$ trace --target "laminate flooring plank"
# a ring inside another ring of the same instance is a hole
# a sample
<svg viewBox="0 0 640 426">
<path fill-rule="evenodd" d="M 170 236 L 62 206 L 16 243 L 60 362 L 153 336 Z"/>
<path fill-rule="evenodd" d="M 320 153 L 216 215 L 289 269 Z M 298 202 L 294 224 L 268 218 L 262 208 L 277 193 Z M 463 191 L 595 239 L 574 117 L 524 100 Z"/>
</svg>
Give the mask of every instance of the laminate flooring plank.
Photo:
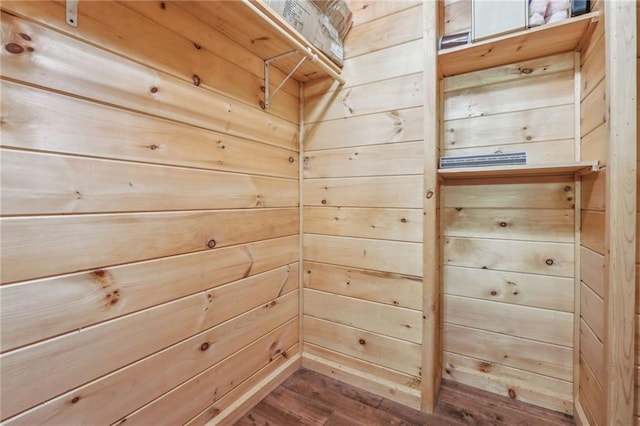
<svg viewBox="0 0 640 426">
<path fill-rule="evenodd" d="M 300 369 L 285 381 L 237 422 L 236 426 L 401 426 L 454 426 L 459 425 L 490 426 L 532 426 L 575 425 L 573 417 L 494 394 L 466 385 L 443 379 L 438 401 L 434 415 L 429 415 L 398 403 L 307 369 Z"/>
</svg>

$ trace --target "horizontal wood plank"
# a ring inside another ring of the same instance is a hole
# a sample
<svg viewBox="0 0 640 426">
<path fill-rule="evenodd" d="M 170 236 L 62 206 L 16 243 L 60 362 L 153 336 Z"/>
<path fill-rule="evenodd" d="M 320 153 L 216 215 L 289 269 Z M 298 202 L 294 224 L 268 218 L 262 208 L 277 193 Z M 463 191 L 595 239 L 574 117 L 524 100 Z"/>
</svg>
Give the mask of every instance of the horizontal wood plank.
<svg viewBox="0 0 640 426">
<path fill-rule="evenodd" d="M 155 115 L 240 137 L 244 137 L 292 149 L 296 148 L 298 125 L 265 113 L 259 106 L 253 107 L 185 81 L 147 67 L 32 23 L 4 13 L 2 17 L 2 35 L 5 42 L 14 42 L 24 47 L 21 53 L 15 55 L 3 49 L 0 54 L 3 64 L 3 75 L 10 79 L 86 98 L 91 98 L 101 102 Z M 64 48 L 50 49 L 46 46 L 64 46 Z M 18 34 L 26 34 L 30 41 L 25 40 Z M 72 63 L 69 57 L 76 58 Z"/>
<path fill-rule="evenodd" d="M 581 286 L 580 299 L 580 309 L 581 317 L 584 321 L 591 329 L 600 341 L 604 341 L 604 303 L 602 299 L 586 285 L 582 282 Z"/>
<path fill-rule="evenodd" d="M 417 142 L 398 143 L 317 151 L 305 151 L 303 167 L 303 178 L 349 177 L 368 176 L 403 175 L 419 174 L 423 173 L 423 142 Z"/>
<path fill-rule="evenodd" d="M 594 174 L 584 175 L 581 180 L 581 210 L 602 211 L 606 210 L 606 180 L 607 168 L 605 167 Z"/>
<path fill-rule="evenodd" d="M 442 187 L 442 207 L 467 208 L 503 208 L 556 209 L 572 209 L 575 202 L 573 180 L 563 178 L 543 179 L 538 181 L 510 179 L 506 178 L 489 181 L 450 183 Z"/>
<path fill-rule="evenodd" d="M 482 269 L 541 274 L 560 277 L 574 277 L 574 250 L 572 244 L 562 243 L 551 243 L 524 241 L 496 240 L 448 237 L 444 239 L 443 257 L 445 266 L 459 266 Z"/>
<path fill-rule="evenodd" d="M 601 254 L 605 253 L 605 211 L 594 211 L 582 210 L 581 227 L 581 245 Z"/>
<path fill-rule="evenodd" d="M 604 298 L 608 291 L 605 276 L 605 259 L 604 255 L 595 252 L 586 247 L 582 246 L 580 250 L 581 262 L 581 281 L 583 282 L 601 298 Z"/>
<path fill-rule="evenodd" d="M 309 179 L 304 180 L 302 185 L 304 197 L 303 201 L 305 206 L 369 207 L 400 208 L 422 208 L 422 194 L 423 180 L 421 175 L 411 175 L 409 176 L 401 176 L 369 177 Z"/>
<path fill-rule="evenodd" d="M 596 128 L 604 123 L 608 122 L 608 116 L 607 107 L 608 103 L 606 97 L 606 82 L 602 79 L 585 99 L 581 103 L 581 134 L 583 137 L 587 135 Z"/>
<path fill-rule="evenodd" d="M 87 213 L 149 211 L 193 210 L 271 207 L 295 207 L 299 204 L 298 181 L 291 179 L 272 178 L 115 161 L 17 151 L 2 149 L 0 153 L 1 157 L 3 185 L 2 215 Z M 30 173 L 34 169 L 39 171 L 34 174 Z"/>
<path fill-rule="evenodd" d="M 442 212 L 442 235 L 479 238 L 494 238 L 516 240 L 557 242 L 572 243 L 574 238 L 574 210 L 546 209 L 529 210 L 525 209 L 486 209 L 464 208 L 444 208 Z"/>
<path fill-rule="evenodd" d="M 422 276 L 422 244 L 416 243 L 364 239 L 360 238 L 335 237 L 311 234 L 304 234 L 304 256 L 305 260 L 342 266 L 414 276 L 418 277 Z"/>
<path fill-rule="evenodd" d="M 582 358 L 588 365 L 599 385 L 602 386 L 605 382 L 604 359 L 604 345 L 582 318 L 580 324 L 580 354 Z"/>
<path fill-rule="evenodd" d="M 298 274 L 297 258 L 298 236 L 292 236 L 248 244 L 108 268 L 10 285 L 0 286 L 0 320 L 5 328 L 2 334 L 2 351 L 8 350 L 150 307 L 292 263 L 287 268 L 289 276 Z"/>
<path fill-rule="evenodd" d="M 369 115 L 305 124 L 305 134 L 304 143 L 305 151 L 370 145 L 421 140 L 424 134 L 422 122 L 423 118 L 423 107 L 396 109 Z"/>
<path fill-rule="evenodd" d="M 519 81 L 515 81 L 448 92 L 444 97 L 444 110 L 443 119 L 448 120 L 470 117 L 476 117 L 537 108 L 544 108 L 562 105 L 567 105 L 573 102 L 574 87 L 573 82 L 573 70 L 537 77 L 529 79 L 526 85 Z M 509 98 L 509 102 L 502 101 Z"/>
<path fill-rule="evenodd" d="M 336 207 L 304 207 L 304 229 L 307 233 L 392 240 L 418 242 L 422 242 L 422 234 L 423 212 L 418 209 L 355 208 Z"/>
<path fill-rule="evenodd" d="M 351 58 L 417 39 L 422 38 L 422 14 L 421 5 L 402 10 L 397 10 L 405 6 L 399 1 L 400 5 L 394 6 L 395 10 L 386 9 L 377 11 L 377 16 L 384 19 L 367 20 L 361 23 L 357 22 L 358 12 L 354 13 L 354 26 L 348 34 L 345 40 L 345 59 Z"/>
<path fill-rule="evenodd" d="M 302 366 L 325 375 L 356 386 L 360 389 L 376 394 L 416 409 L 420 407 L 420 397 L 419 392 L 416 388 L 419 384 L 419 379 L 366 361 L 313 345 L 305 343 L 302 361 Z"/>
<path fill-rule="evenodd" d="M 424 57 L 421 38 L 375 52 L 345 60 L 341 75 L 345 80 L 344 88 L 390 79 L 421 72 L 424 65 Z M 339 83 L 329 78 L 311 80 L 304 85 L 304 97 L 306 98 L 336 90 L 340 87 Z M 398 63 L 397 58 L 403 58 L 402 62 Z"/>
<path fill-rule="evenodd" d="M 582 357 L 581 356 L 579 365 L 580 379 L 580 399 L 587 408 L 589 412 L 593 417 L 594 424 L 603 425 L 605 424 L 605 394 L 602 387 L 597 382 L 591 370 Z"/>
<path fill-rule="evenodd" d="M 421 344 L 421 326 L 422 316 L 420 311 L 403 308 L 324 292 L 310 289 L 304 289 L 304 314 L 313 317 L 391 337 Z"/>
<path fill-rule="evenodd" d="M 443 145 L 444 149 L 462 148 L 520 143 L 524 144 L 545 141 L 567 139 L 573 138 L 574 134 L 573 111 L 574 105 L 561 105 L 554 107 L 531 109 L 494 115 L 449 120 L 444 123 L 444 138 Z M 553 162 L 559 162 L 556 157 Z"/>
<path fill-rule="evenodd" d="M 607 161 L 610 129 L 609 129 L 608 122 L 598 126 L 592 131 L 581 137 L 581 155 L 583 160 L 596 160 L 602 165 L 606 165 Z"/>
<path fill-rule="evenodd" d="M 353 14 L 354 20 L 357 24 L 362 24 L 373 20 L 380 19 L 392 14 L 421 5 L 421 0 L 401 0 L 390 2 L 382 2 L 375 0 L 353 0 L 349 2 L 349 7 Z"/>
<path fill-rule="evenodd" d="M 574 307 L 574 280 L 570 278 L 554 277 L 542 275 L 520 273 L 444 266 L 442 279 L 444 293 L 467 297 L 541 308 L 556 310 L 567 312 L 572 312 Z"/>
<path fill-rule="evenodd" d="M 452 324 L 479 329 L 568 347 L 573 347 L 573 315 L 569 313 L 537 308 L 527 307 L 450 295 L 444 295 L 443 302 L 444 321 Z"/>
<path fill-rule="evenodd" d="M 446 77 L 443 80 L 443 91 L 447 92 L 475 87 L 484 86 L 512 81 L 519 81 L 524 85 L 528 84 L 526 80 L 535 77 L 552 74 L 564 71 L 570 71 L 574 70 L 574 56 L 573 52 L 562 53 L 562 54 L 533 59 L 509 64 L 497 67 Z"/>
<path fill-rule="evenodd" d="M 311 262 L 304 262 L 303 280 L 305 288 L 313 289 L 347 296 L 355 298 L 418 310 L 421 309 L 422 280 L 415 277 L 350 268 Z"/>
<path fill-rule="evenodd" d="M 162 423 L 183 424 L 190 420 L 195 413 L 199 413 L 256 372 L 278 358 L 287 357 L 286 352 L 296 344 L 298 339 L 298 328 L 297 321 L 292 320 L 227 358 L 221 362 L 211 367 L 138 410 L 120 420 L 119 425 L 124 422 L 138 424 L 158 424 Z"/>
<path fill-rule="evenodd" d="M 334 351 L 417 377 L 419 376 L 420 364 L 420 345 L 388 337 L 347 326 L 311 317 L 305 315 L 303 319 L 303 325 L 304 341 Z"/>
<path fill-rule="evenodd" d="M 399 109 L 422 106 L 424 102 L 422 73 L 417 73 L 388 80 L 366 84 L 359 86 L 341 89 L 336 91 L 318 95 L 305 99 L 305 110 L 304 123 L 308 123 L 353 117 Z"/>
<path fill-rule="evenodd" d="M 461 326 L 445 322 L 443 326 L 443 349 L 449 352 L 485 360 L 495 364 L 499 364 L 571 382 L 573 375 L 573 349 L 562 346 L 526 339 L 469 327 Z"/>
<path fill-rule="evenodd" d="M 209 245 L 216 248 L 296 234 L 299 228 L 297 208 L 286 209 L 234 210 L 199 212 L 87 215 L 75 216 L 10 218 L 2 219 L 3 238 L 0 242 L 2 250 L 2 281 L 6 283 L 84 270 L 104 268 L 113 265 L 211 249 Z"/>
<path fill-rule="evenodd" d="M 297 322 L 298 304 L 298 292 L 294 291 L 275 300 L 275 304 L 267 303 L 236 317 L 229 321 L 214 327 L 108 375 L 69 391 L 47 402 L 10 419 L 5 424 L 14 426 L 47 423 L 63 424 L 82 423 L 92 423 L 111 424 L 190 378 L 265 335 L 278 326 L 288 321 Z M 113 398 L 113 394 L 127 392 L 127 398 Z M 68 403 L 76 397 L 80 398 L 73 404 Z M 160 376 L 157 371 L 165 371 Z"/>
<path fill-rule="evenodd" d="M 111 107 L 3 80 L 0 84 L 2 88 L 3 132 L 1 145 L 17 148 L 162 164 L 294 178 L 298 177 L 298 156 L 296 151 L 276 147 L 216 132 Z M 90 133 L 84 130 L 90 128 Z"/>
<path fill-rule="evenodd" d="M 453 379 L 461 383 L 482 388 L 489 391 L 518 400 L 569 414 L 573 414 L 572 383 L 537 375 L 525 371 L 498 365 L 485 361 L 444 352 L 445 370 L 444 377 Z"/>
</svg>

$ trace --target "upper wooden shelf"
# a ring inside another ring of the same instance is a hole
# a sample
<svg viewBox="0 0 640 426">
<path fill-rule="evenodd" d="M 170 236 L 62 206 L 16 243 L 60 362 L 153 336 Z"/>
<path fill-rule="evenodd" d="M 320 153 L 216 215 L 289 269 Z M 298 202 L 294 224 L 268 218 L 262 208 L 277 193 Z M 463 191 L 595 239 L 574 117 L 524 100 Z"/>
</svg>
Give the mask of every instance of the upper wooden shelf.
<svg viewBox="0 0 640 426">
<path fill-rule="evenodd" d="M 581 50 L 591 35 L 598 21 L 599 12 L 592 12 L 587 14 L 567 19 L 562 21 L 512 33 L 495 38 L 440 51 L 438 55 L 439 68 L 441 77 L 450 76 L 509 64 L 526 60 L 572 51 Z"/>
<path fill-rule="evenodd" d="M 564 163 L 540 165 L 505 166 L 483 167 L 455 168 L 439 169 L 438 173 L 441 178 L 446 180 L 480 178 L 513 177 L 530 177 L 541 176 L 564 175 L 580 175 L 599 171 L 599 165 L 598 161 L 586 161 L 588 162 Z"/>
<path fill-rule="evenodd" d="M 305 54 L 308 58 L 292 76 L 297 80 L 303 82 L 322 77 L 329 76 L 339 81 L 344 82 L 340 75 L 341 69 L 323 53 L 312 45 L 302 35 L 271 9 L 261 0 L 205 1 L 177 2 L 181 7 L 202 20 L 234 41 L 252 52 L 264 60 L 274 57 L 293 50 L 298 50 L 300 54 L 281 59 L 271 65 L 288 74 Z M 317 61 L 311 60 L 312 55 L 317 55 Z"/>
</svg>

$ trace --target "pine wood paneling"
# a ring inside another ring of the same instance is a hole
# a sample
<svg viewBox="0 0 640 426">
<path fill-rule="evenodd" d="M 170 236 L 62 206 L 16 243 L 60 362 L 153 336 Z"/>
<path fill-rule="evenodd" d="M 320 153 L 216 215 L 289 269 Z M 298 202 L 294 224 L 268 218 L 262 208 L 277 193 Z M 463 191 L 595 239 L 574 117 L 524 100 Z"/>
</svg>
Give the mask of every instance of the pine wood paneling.
<svg viewBox="0 0 640 426">
<path fill-rule="evenodd" d="M 571 243 L 574 237 L 573 224 L 573 210 L 564 210 L 556 209 L 550 210 L 500 209 L 444 208 L 441 214 L 446 236 L 455 236 L 477 238 L 494 238 L 514 240 L 547 241 Z"/>
<path fill-rule="evenodd" d="M 419 243 L 415 243 L 342 237 L 325 236 L 313 234 L 306 234 L 304 240 L 305 260 L 342 266 L 416 276 L 422 276 L 422 265 L 420 261 L 422 248 Z"/>
<path fill-rule="evenodd" d="M 423 102 L 423 85 L 421 72 L 388 80 L 363 85 L 318 95 L 306 99 L 304 123 L 310 123 L 336 119 L 340 119 L 406 108 L 422 106 Z"/>
<path fill-rule="evenodd" d="M 3 351 L 51 337 L 175 299 L 273 269 L 297 260 L 298 237 L 294 236 L 179 256 L 96 270 L 90 272 L 59 276 L 0 287 L 0 318 L 5 329 L 2 335 L 2 347 Z M 283 290 L 287 280 L 298 273 L 297 264 L 291 264 L 282 278 Z"/>
<path fill-rule="evenodd" d="M 305 205 L 313 206 L 364 207 L 409 208 L 421 208 L 422 192 L 422 178 L 418 175 L 406 176 L 371 177 L 361 178 L 339 178 L 305 179 L 303 183 L 304 201 Z"/>
<path fill-rule="evenodd" d="M 274 305 L 266 298 L 265 304 L 159 352 L 143 359 L 113 373 L 71 390 L 8 421 L 8 425 L 30 425 L 49 422 L 59 424 L 84 423 L 96 423 L 109 424 L 116 421 L 186 380 L 244 347 L 269 332 L 277 326 L 295 318 L 298 310 L 297 303 L 298 292 L 293 292 L 277 299 Z M 128 398 L 113 398 L 120 393 L 126 393 Z M 68 403 L 76 397 L 80 398 L 73 404 Z M 158 371 L 165 372 L 159 376 Z"/>
<path fill-rule="evenodd" d="M 571 209 L 575 203 L 574 196 L 574 186 L 573 181 L 565 180 L 529 181 L 510 178 L 508 179 L 499 179 L 469 183 L 463 181 L 458 184 L 449 183 L 443 186 L 442 193 L 443 202 L 442 207 L 465 208 L 507 208 L 550 209 Z"/>
<path fill-rule="evenodd" d="M 352 11 L 355 25 L 360 25 L 376 19 L 380 19 L 398 12 L 420 5 L 421 1 L 419 0 L 399 0 L 391 2 L 382 2 L 375 0 L 351 0 L 349 3 L 350 10 Z"/>
<path fill-rule="evenodd" d="M 305 178 L 346 177 L 392 175 L 400 175 L 421 174 L 423 169 L 423 142 L 409 142 L 349 148 L 343 148 L 309 152 L 305 153 L 303 170 Z"/>
<path fill-rule="evenodd" d="M 254 373 L 283 355 L 288 350 L 298 343 L 298 328 L 297 321 L 293 320 L 261 338 L 219 363 L 208 369 L 137 411 L 123 418 L 119 424 L 125 421 L 141 424 L 158 424 L 162 423 L 183 424 L 192 418 L 193 413 L 199 413 L 233 388 L 235 384 L 243 382 Z"/>
<path fill-rule="evenodd" d="M 573 351 L 568 347 L 483 330 L 476 328 L 461 326 L 445 322 L 443 336 L 443 349 L 448 352 L 483 359 L 495 364 L 499 364 L 546 376 L 568 381 L 572 380 L 573 374 L 572 363 Z"/>
<path fill-rule="evenodd" d="M 2 219 L 2 278 L 5 283 L 28 279 L 97 268 L 160 257 L 211 249 L 209 244 L 219 248 L 232 245 L 295 234 L 298 230 L 297 211 L 292 209 L 231 210 L 203 212 L 124 214 L 9 218 Z"/>
<path fill-rule="evenodd" d="M 420 237 L 423 220 L 423 214 L 421 210 L 415 209 L 352 208 L 332 207 L 304 207 L 304 230 L 309 233 L 339 236 L 370 238 L 415 242 L 423 242 Z"/>
<path fill-rule="evenodd" d="M 347 326 L 334 323 L 304 315 L 305 341 L 315 345 L 351 356 L 407 374 L 418 377 L 420 368 L 420 345 Z"/>
<path fill-rule="evenodd" d="M 273 207 L 296 207 L 298 202 L 298 182 L 292 179 L 271 178 L 106 160 L 99 160 L 49 154 L 38 154 L 2 149 L 3 164 L 2 175 L 3 186 L 2 201 L 2 215 L 29 214 L 92 213 L 119 211 L 157 211 Z M 28 179 L 22 178 L 35 169 L 39 171 Z"/>
<path fill-rule="evenodd" d="M 444 241 L 444 248 L 443 253 L 444 265 L 469 267 L 481 269 L 500 270 L 557 276 L 562 277 L 573 277 L 574 257 L 573 248 L 571 244 L 548 243 L 525 241 L 493 240 L 452 237 L 446 237 Z"/>
<path fill-rule="evenodd" d="M 574 161 L 575 155 L 575 141 L 572 139 L 557 140 L 542 142 L 531 142 L 516 144 L 495 145 L 464 148 L 447 149 L 442 151 L 442 155 L 453 155 L 457 156 L 478 155 L 497 153 L 522 152 L 527 152 L 527 161 L 531 164 L 548 164 L 558 162 L 565 162 L 570 163 Z"/>
<path fill-rule="evenodd" d="M 471 73 L 466 73 L 448 77 L 443 80 L 443 90 L 447 92 L 475 87 L 485 86 L 497 83 L 503 83 L 511 81 L 519 81 L 526 84 L 528 78 L 552 74 L 564 71 L 574 71 L 574 55 L 572 52 L 562 53 L 562 54 L 533 59 L 497 67 L 475 71 Z M 525 68 L 528 72 L 524 72 Z"/>
<path fill-rule="evenodd" d="M 398 109 L 369 115 L 305 124 L 305 139 L 304 144 L 306 152 L 319 149 L 326 149 L 346 147 L 350 147 L 421 140 L 424 133 L 422 125 L 423 107 L 405 109 Z"/>
<path fill-rule="evenodd" d="M 294 178 L 298 177 L 298 156 L 295 151 L 284 149 L 231 136 L 221 132 L 206 131 L 183 124 L 118 109 L 3 80 L 1 105 L 3 110 L 2 145 L 21 149 L 50 151 L 70 154 L 226 171 Z"/>
<path fill-rule="evenodd" d="M 443 309 L 445 321 L 458 325 L 476 328 L 480 329 L 569 347 L 573 346 L 573 319 L 570 313 L 527 307 L 450 295 L 445 295 L 443 301 Z"/>
<path fill-rule="evenodd" d="M 296 147 L 298 126 L 292 122 L 265 114 L 258 106 L 252 107 L 227 97 L 205 89 L 113 54 L 104 51 L 82 42 L 4 13 L 2 17 L 3 40 L 25 46 L 20 54 L 12 54 L 5 50 L 0 51 L 0 57 L 3 63 L 2 72 L 4 76 L 22 82 L 45 87 L 82 97 L 89 97 L 102 102 L 156 115 L 213 130 L 293 149 Z M 58 49 L 47 49 L 46 45 L 62 46 Z M 18 34 L 26 34 L 31 40 L 25 40 Z M 26 48 L 31 46 L 33 53 Z M 76 58 L 72 63 L 69 57 Z"/>
<path fill-rule="evenodd" d="M 601 387 L 605 382 L 605 374 L 603 362 L 603 345 L 601 340 L 594 333 L 586 322 L 582 319 L 580 323 L 580 353 L 582 358 L 588 365 L 598 383 Z"/>
<path fill-rule="evenodd" d="M 573 103 L 573 70 L 527 79 L 526 84 L 522 81 L 515 81 L 468 89 L 447 92 L 444 101 L 444 120 L 450 120 L 468 117 L 476 117 L 530 109 L 550 107 L 569 104 Z M 508 103 L 502 101 L 509 99 Z"/>
<path fill-rule="evenodd" d="M 313 289 L 370 301 L 388 304 L 417 310 L 421 309 L 420 299 L 422 282 L 419 278 L 353 268 L 348 268 L 311 262 L 304 262 L 303 277 L 305 288 Z"/>
<path fill-rule="evenodd" d="M 525 371 L 502 366 L 484 361 L 445 352 L 444 357 L 446 378 L 451 378 L 459 382 L 478 387 L 482 387 L 496 393 L 557 411 L 569 414 L 573 412 L 571 393 L 571 383 L 533 374 Z M 487 380 L 490 376 L 491 380 Z"/>
<path fill-rule="evenodd" d="M 601 342 L 604 338 L 604 311 L 603 300 L 587 286 L 582 282 L 581 289 L 581 308 L 580 310 L 582 318 L 595 334 Z"/>
<path fill-rule="evenodd" d="M 555 107 L 536 109 L 493 115 L 446 121 L 444 125 L 444 150 L 470 147 L 489 146 L 520 143 L 529 143 L 553 140 L 568 139 L 573 137 L 573 121 L 569 119 L 573 110 L 573 105 L 564 105 Z"/>
<path fill-rule="evenodd" d="M 443 289 L 445 293 L 455 295 L 514 304 L 569 312 L 573 312 L 574 300 L 574 283 L 572 279 L 559 277 L 502 271 L 497 271 L 469 268 L 447 266 L 443 267 Z"/>
<path fill-rule="evenodd" d="M 605 277 L 605 259 L 604 255 L 595 252 L 581 245 L 581 280 L 601 298 L 604 298 L 607 293 L 607 283 Z"/>
<path fill-rule="evenodd" d="M 361 300 L 353 298 L 309 289 L 305 289 L 304 315 L 333 322 L 416 343 L 421 343 L 421 312 L 379 303 Z"/>
<path fill-rule="evenodd" d="M 362 24 L 354 25 L 345 39 L 344 53 L 346 59 L 373 52 L 409 41 L 418 39 L 422 37 L 422 17 L 420 5 L 410 8 L 398 11 L 397 10 L 404 6 L 401 1 L 401 4 L 395 7 L 394 13 L 389 9 L 377 11 L 384 14 L 384 19 L 378 19 L 362 22 Z M 357 18 L 357 11 L 354 18 L 354 23 Z"/>
</svg>

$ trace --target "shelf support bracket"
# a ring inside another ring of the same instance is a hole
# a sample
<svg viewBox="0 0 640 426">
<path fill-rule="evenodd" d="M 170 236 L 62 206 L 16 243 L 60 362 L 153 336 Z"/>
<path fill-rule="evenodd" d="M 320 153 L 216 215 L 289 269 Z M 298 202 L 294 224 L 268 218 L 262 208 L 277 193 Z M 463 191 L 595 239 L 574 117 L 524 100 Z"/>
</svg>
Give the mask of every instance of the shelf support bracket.
<svg viewBox="0 0 640 426">
<path fill-rule="evenodd" d="M 276 61 L 293 55 L 299 53 L 297 50 L 293 50 L 264 60 L 264 94 L 265 92 L 264 101 L 259 102 L 262 109 L 268 109 L 272 98 L 282 87 L 304 62 L 307 58 L 307 56 L 303 56 L 302 58 L 293 69 L 279 84 L 271 94 L 270 89 L 270 80 L 269 71 L 271 63 Z M 310 61 L 314 62 L 318 59 L 317 55 L 313 55 Z"/>
<path fill-rule="evenodd" d="M 66 0 L 66 23 L 73 27 L 77 27 L 78 16 L 77 12 L 79 0 Z"/>
</svg>

